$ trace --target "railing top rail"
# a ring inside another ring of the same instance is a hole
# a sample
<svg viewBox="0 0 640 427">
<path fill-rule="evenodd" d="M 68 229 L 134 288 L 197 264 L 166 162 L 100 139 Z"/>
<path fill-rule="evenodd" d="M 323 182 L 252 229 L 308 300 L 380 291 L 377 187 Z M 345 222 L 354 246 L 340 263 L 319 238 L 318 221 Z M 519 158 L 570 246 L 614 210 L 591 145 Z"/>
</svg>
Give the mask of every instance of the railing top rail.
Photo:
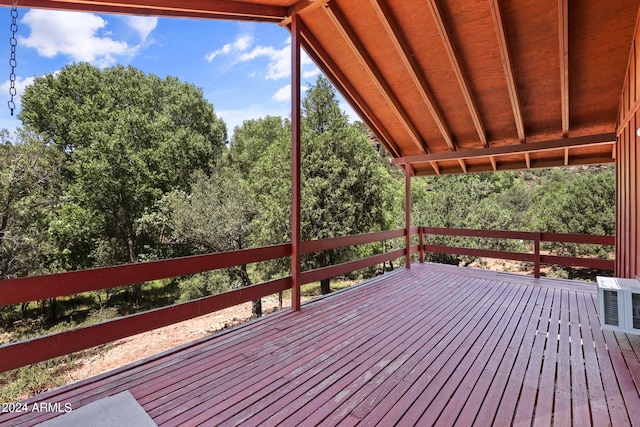
<svg viewBox="0 0 640 427">
<path fill-rule="evenodd" d="M 346 236 L 309 241 L 302 242 L 301 251 L 303 253 L 308 253 L 333 249 L 375 242 L 394 238 L 403 237 L 405 234 L 405 229 L 398 229 L 396 230 L 390 230 L 357 235 Z M 415 230 L 412 229 L 412 235 L 418 233 L 418 227 L 415 227 Z"/>
<path fill-rule="evenodd" d="M 615 236 L 596 235 L 563 233 L 537 232 L 518 231 L 496 230 L 468 229 L 434 227 L 422 227 L 423 232 L 426 234 L 469 237 L 499 238 L 508 239 L 534 240 L 538 234 L 541 241 L 548 242 L 580 243 L 585 244 L 615 245 Z"/>
<path fill-rule="evenodd" d="M 577 243 L 587 244 L 610 245 L 615 245 L 615 236 L 599 235 L 576 234 L 558 233 L 541 232 L 541 241 L 552 242 Z"/>
<path fill-rule="evenodd" d="M 244 264 L 285 257 L 291 255 L 291 244 L 283 244 L 274 246 L 236 251 L 186 257 L 99 268 L 29 277 L 0 281 L 0 306 L 63 296 L 78 293 L 103 289 L 161 279 L 186 275 Z"/>
<path fill-rule="evenodd" d="M 422 227 L 423 232 L 427 234 L 446 235 L 450 236 L 471 237 L 498 238 L 510 239 L 533 240 L 536 233 L 530 232 L 495 230 L 469 229 L 451 228 L 429 227 Z"/>
</svg>

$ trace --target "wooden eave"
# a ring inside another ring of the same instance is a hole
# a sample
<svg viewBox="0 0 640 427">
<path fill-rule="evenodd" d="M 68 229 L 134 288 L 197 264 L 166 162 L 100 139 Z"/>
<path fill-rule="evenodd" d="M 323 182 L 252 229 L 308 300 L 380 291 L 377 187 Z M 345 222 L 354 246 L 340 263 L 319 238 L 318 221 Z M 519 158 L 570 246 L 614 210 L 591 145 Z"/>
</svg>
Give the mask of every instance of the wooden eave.
<svg viewBox="0 0 640 427">
<path fill-rule="evenodd" d="M 261 21 L 288 26 L 294 13 L 300 16 L 302 45 L 400 165 L 409 161 L 416 175 L 426 175 L 613 162 L 616 121 L 640 0 L 585 0 L 575 5 L 565 0 L 261 0 L 232 1 L 212 0 L 20 0 L 20 7 L 90 11 L 108 13 Z M 572 142 L 581 137 L 593 137 L 595 142 L 575 147 Z M 554 150 L 539 150 L 537 144 L 552 141 Z M 10 5 L 13 0 L 0 0 L 0 4 Z M 510 155 L 500 153 L 505 146 Z"/>
</svg>

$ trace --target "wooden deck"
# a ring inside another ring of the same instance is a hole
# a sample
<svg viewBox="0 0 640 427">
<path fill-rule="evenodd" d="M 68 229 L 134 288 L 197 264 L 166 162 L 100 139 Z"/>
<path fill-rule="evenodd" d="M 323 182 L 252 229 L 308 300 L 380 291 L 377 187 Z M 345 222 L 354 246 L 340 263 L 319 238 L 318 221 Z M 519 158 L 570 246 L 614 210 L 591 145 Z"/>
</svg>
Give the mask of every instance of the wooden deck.
<svg viewBox="0 0 640 427">
<path fill-rule="evenodd" d="M 536 279 L 515 275 L 430 264 L 414 264 L 410 270 L 401 270 L 319 300 L 304 304 L 301 312 L 283 311 L 116 370 L 40 396 L 27 402 L 68 403 L 74 408 L 128 389 L 158 425 L 341 425 L 479 425 L 555 425 L 574 426 L 640 425 L 640 337 L 601 331 L 597 315 L 595 285 L 562 280 Z M 0 414 L 0 424 L 29 425 L 60 415 L 56 413 L 4 414 Z"/>
</svg>

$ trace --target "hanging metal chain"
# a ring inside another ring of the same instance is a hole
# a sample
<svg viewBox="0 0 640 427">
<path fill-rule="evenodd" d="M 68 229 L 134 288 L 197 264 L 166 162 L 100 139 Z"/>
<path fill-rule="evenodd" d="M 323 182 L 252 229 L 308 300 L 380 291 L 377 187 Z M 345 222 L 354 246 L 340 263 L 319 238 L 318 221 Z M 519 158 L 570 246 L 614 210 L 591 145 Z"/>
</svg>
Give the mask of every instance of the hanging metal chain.
<svg viewBox="0 0 640 427">
<path fill-rule="evenodd" d="M 12 34 L 10 41 L 10 59 L 9 63 L 11 68 L 10 79 L 10 87 L 9 91 L 10 97 L 8 104 L 12 117 L 15 109 L 14 97 L 18 94 L 15 86 L 16 80 L 15 68 L 17 67 L 16 54 L 17 41 L 16 36 L 18 29 L 17 21 L 18 15 L 17 4 L 17 0 L 14 0 L 11 11 L 11 15 L 12 21 L 10 27 Z"/>
</svg>

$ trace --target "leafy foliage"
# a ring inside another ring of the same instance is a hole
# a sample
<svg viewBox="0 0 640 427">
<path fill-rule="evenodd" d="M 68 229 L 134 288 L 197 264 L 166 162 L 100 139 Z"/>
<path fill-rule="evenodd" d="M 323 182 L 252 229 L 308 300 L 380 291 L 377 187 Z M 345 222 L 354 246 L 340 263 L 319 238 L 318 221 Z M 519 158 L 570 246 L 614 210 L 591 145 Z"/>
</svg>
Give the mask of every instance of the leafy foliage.
<svg viewBox="0 0 640 427">
<path fill-rule="evenodd" d="M 118 66 L 101 70 L 88 64 L 75 64 L 64 67 L 59 73 L 37 78 L 24 92 L 20 117 L 26 127 L 40 133 L 67 158 L 63 170 L 67 185 L 64 202 L 57 211 L 52 231 L 56 238 L 61 269 L 139 261 L 146 247 L 153 244 L 138 222 L 164 194 L 175 188 L 188 188 L 191 172 L 198 170 L 209 171 L 209 164 L 220 156 L 226 139 L 225 124 L 215 116 L 213 108 L 203 97 L 201 90 L 171 77 L 164 79 L 145 74 L 131 67 Z M 90 231 L 81 235 L 76 230 Z"/>
<path fill-rule="evenodd" d="M 359 127 L 349 124 L 345 113 L 340 110 L 334 89 L 325 78 L 320 77 L 307 92 L 303 101 L 301 154 L 302 162 L 301 206 L 302 240 L 309 240 L 335 237 L 384 229 L 388 226 L 386 212 L 391 206 L 393 199 L 391 195 L 392 179 L 372 145 Z M 260 235 L 257 240 L 262 244 L 278 243 L 290 240 L 290 195 L 291 183 L 289 138 L 282 137 L 270 144 L 265 153 L 258 161 L 251 173 L 251 181 L 260 206 L 258 220 L 267 232 Z M 316 268 L 340 262 L 349 256 L 350 249 L 340 249 L 317 254 L 305 258 L 306 267 Z M 328 282 L 322 290 L 328 293 Z"/>
</svg>

